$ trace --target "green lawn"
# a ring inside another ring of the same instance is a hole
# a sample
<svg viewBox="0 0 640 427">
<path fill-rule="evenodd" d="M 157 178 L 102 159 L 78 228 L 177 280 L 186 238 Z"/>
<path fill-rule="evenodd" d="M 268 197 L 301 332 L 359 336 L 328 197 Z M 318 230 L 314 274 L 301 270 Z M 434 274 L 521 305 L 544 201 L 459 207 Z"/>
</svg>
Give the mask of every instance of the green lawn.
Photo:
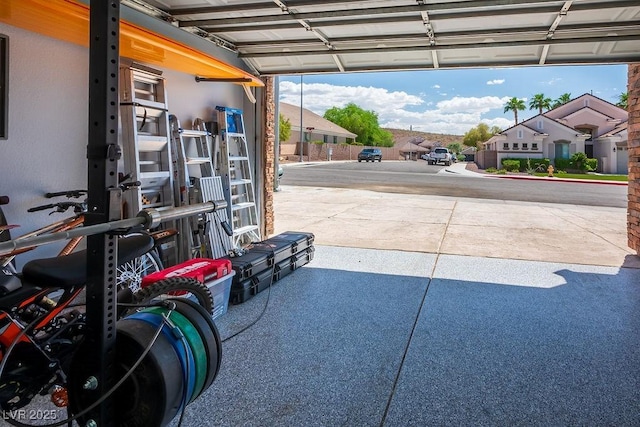
<svg viewBox="0 0 640 427">
<path fill-rule="evenodd" d="M 562 173 L 554 173 L 554 176 L 560 178 L 578 179 L 591 180 L 598 180 L 617 181 L 628 182 L 628 175 L 606 175 L 584 174 Z M 546 173 L 535 173 L 535 176 L 544 177 L 549 175 Z"/>
</svg>

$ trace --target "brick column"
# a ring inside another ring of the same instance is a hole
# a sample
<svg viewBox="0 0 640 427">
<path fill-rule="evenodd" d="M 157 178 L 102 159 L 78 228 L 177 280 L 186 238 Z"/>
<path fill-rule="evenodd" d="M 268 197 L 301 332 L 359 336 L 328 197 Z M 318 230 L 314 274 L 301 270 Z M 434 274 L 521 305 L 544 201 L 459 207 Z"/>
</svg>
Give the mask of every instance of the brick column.
<svg viewBox="0 0 640 427">
<path fill-rule="evenodd" d="M 265 130 L 263 134 L 265 135 L 265 140 L 263 144 L 263 155 L 264 163 L 263 172 L 264 186 L 263 190 L 264 210 L 263 214 L 264 222 L 262 226 L 263 239 L 274 233 L 274 217 L 273 200 L 275 181 L 275 104 L 274 96 L 275 94 L 275 77 L 262 77 L 265 84 L 264 92 L 265 96 L 265 100 L 264 104 L 265 108 L 264 121 Z"/>
<path fill-rule="evenodd" d="M 638 255 L 640 255 L 640 63 L 636 63 L 628 65 L 628 110 L 629 114 L 628 133 L 629 173 L 628 200 L 628 244 L 630 248 L 635 250 Z"/>
</svg>

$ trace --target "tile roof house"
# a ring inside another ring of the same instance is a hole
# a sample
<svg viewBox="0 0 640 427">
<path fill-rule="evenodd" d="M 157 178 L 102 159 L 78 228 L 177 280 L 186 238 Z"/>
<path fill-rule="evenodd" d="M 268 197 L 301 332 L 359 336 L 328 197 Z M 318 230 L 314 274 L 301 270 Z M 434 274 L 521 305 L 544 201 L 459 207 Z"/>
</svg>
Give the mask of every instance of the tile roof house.
<svg viewBox="0 0 640 427">
<path fill-rule="evenodd" d="M 399 148 L 399 155 L 406 160 L 412 159 L 414 160 L 418 159 L 421 155 L 429 152 L 430 150 L 415 143 L 416 142 L 408 141 L 398 147 L 398 144 L 395 146 Z"/>
<path fill-rule="evenodd" d="M 570 158 L 575 152 L 584 152 L 588 157 L 598 159 L 598 171 L 603 173 L 620 174 L 628 174 L 627 130 L 628 116 L 627 111 L 590 94 L 584 94 L 558 107 L 524 121 L 494 136 L 483 144 L 486 150 L 496 151 L 498 166 L 504 158 L 549 158 L 553 163 L 556 158 Z"/>
<path fill-rule="evenodd" d="M 355 140 L 357 135 L 329 121 L 307 109 L 302 108 L 302 122 L 304 142 L 321 141 L 325 143 L 341 143 Z M 282 143 L 295 143 L 300 141 L 300 123 L 301 117 L 300 110 L 300 106 L 280 102 L 279 105 L 281 115 L 291 123 L 291 135 L 289 139 L 285 141 L 279 141 Z"/>
</svg>

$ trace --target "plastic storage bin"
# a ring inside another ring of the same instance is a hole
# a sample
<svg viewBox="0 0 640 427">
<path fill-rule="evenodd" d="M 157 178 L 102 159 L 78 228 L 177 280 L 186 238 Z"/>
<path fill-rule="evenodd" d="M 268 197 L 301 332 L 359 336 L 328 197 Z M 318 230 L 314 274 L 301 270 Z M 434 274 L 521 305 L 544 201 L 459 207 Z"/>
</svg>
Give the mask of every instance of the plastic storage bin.
<svg viewBox="0 0 640 427">
<path fill-rule="evenodd" d="M 196 258 L 149 275 L 144 277 L 142 281 L 142 287 L 146 287 L 158 281 L 174 277 L 186 277 L 195 279 L 206 285 L 209 289 L 213 298 L 213 311 L 212 318 L 217 318 L 227 312 L 230 295 L 231 285 L 236 272 L 232 268 L 232 263 L 227 259 L 216 259 Z"/>
<path fill-rule="evenodd" d="M 215 319 L 225 314 L 227 311 L 230 298 L 230 294 L 232 282 L 235 275 L 235 271 L 231 270 L 229 274 L 213 281 L 205 282 L 205 284 L 209 289 L 212 295 L 214 304 L 213 305 L 213 311 L 212 318 Z"/>
</svg>

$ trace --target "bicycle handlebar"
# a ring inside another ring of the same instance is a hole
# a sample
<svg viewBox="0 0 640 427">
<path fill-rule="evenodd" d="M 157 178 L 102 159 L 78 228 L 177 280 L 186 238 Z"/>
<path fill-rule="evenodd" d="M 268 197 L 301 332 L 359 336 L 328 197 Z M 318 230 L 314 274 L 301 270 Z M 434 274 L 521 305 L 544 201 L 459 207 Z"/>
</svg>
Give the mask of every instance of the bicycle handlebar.
<svg viewBox="0 0 640 427">
<path fill-rule="evenodd" d="M 4 205 L 9 204 L 10 199 L 9 198 L 8 196 L 0 196 L 0 205 Z"/>
<path fill-rule="evenodd" d="M 28 209 L 27 212 L 34 212 L 49 209 L 53 208 L 57 205 L 53 204 L 47 204 L 49 205 L 44 205 L 33 207 Z"/>
<path fill-rule="evenodd" d="M 84 195 L 88 195 L 88 191 L 83 189 L 77 190 L 69 190 L 57 192 L 49 192 L 45 193 L 44 197 L 47 198 L 61 197 L 62 196 L 69 198 L 78 198 Z M 120 175 L 118 181 L 119 187 L 122 191 L 126 191 L 133 187 L 137 187 L 141 186 L 141 181 L 125 182 L 132 178 L 132 173 L 129 173 L 125 175 Z M 0 199 L 0 205 L 9 203 L 8 196 L 6 199 L 6 203 L 1 202 L 5 196 L 1 196 Z M 34 210 L 29 210 L 29 212 L 33 212 L 37 210 L 42 210 L 47 208 L 38 209 L 33 207 Z M 55 205 L 46 205 L 49 207 L 55 207 Z M 65 210 L 69 208 L 67 207 Z"/>
<path fill-rule="evenodd" d="M 71 190 L 56 192 L 49 192 L 45 193 L 44 197 L 47 198 L 61 197 L 62 196 L 69 198 L 78 198 L 89 193 L 87 190 L 78 189 L 80 190 Z M 119 187 L 122 191 L 126 191 L 134 187 L 138 187 L 141 185 L 141 181 L 125 182 L 131 178 L 131 174 L 127 174 L 119 179 Z M 4 204 L 8 203 L 8 197 L 6 203 L 0 203 L 0 204 Z"/>
<path fill-rule="evenodd" d="M 81 213 L 86 211 L 84 204 L 77 202 L 60 202 L 56 203 L 33 207 L 28 209 L 27 212 L 34 212 L 39 211 L 56 208 L 56 212 L 66 212 L 69 208 L 73 208 L 75 213 Z"/>
<path fill-rule="evenodd" d="M 87 190 L 67 190 L 69 191 L 53 192 L 49 192 L 44 195 L 45 198 L 51 198 L 55 197 L 64 196 L 68 198 L 78 198 L 82 196 L 87 194 Z"/>
</svg>

